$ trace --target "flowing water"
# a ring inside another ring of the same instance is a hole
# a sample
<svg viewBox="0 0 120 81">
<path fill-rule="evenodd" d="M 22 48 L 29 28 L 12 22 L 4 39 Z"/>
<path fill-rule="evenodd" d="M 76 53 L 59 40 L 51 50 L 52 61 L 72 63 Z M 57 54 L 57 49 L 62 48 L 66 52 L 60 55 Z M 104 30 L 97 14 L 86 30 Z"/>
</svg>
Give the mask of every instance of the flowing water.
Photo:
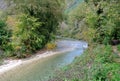
<svg viewBox="0 0 120 81">
<path fill-rule="evenodd" d="M 67 51 L 63 53 L 59 53 L 51 56 L 40 59 L 24 65 L 20 65 L 19 67 L 14 68 L 14 69 L 7 72 L 1 75 L 0 76 L 0 81 L 48 81 L 46 80 L 54 74 L 55 70 L 59 69 L 64 66 L 69 64 L 73 61 L 76 56 L 80 56 L 80 54 L 82 54 L 84 50 L 84 46 L 85 46 L 88 44 L 82 41 L 70 40 L 62 40 L 57 42 L 58 47 L 53 51 L 59 51 L 59 52 L 63 50 L 70 49 L 72 50 Z M 71 49 L 72 47 L 73 49 Z"/>
</svg>

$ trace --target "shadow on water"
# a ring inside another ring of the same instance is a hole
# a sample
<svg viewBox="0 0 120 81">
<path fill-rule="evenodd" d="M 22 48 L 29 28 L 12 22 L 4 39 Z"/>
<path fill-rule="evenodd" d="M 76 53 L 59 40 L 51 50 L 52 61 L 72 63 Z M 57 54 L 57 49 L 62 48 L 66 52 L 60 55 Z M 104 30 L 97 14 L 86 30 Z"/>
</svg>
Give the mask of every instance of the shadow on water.
<svg viewBox="0 0 120 81">
<path fill-rule="evenodd" d="M 59 49 L 59 51 L 64 49 L 65 50 L 67 48 L 74 48 L 74 50 L 71 50 L 68 52 L 56 54 L 52 56 L 46 57 L 39 60 L 37 60 L 31 63 L 29 63 L 25 65 L 19 65 L 21 66 L 14 68 L 16 69 L 11 70 L 0 76 L 0 81 L 47 81 L 48 78 L 53 75 L 54 71 L 66 65 L 71 63 L 74 59 L 77 55 L 78 56 L 83 53 L 84 50 L 83 45 L 86 44 L 86 43 L 82 41 L 68 40 L 62 40 L 57 42 L 58 46 L 59 47 L 55 50 L 53 51 L 58 51 Z"/>
</svg>

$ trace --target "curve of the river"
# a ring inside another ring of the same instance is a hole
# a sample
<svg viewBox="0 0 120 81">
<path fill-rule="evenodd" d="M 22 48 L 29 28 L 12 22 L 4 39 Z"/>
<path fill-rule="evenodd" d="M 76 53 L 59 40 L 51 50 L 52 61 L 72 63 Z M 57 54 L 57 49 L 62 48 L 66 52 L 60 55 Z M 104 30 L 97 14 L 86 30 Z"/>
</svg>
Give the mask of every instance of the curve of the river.
<svg viewBox="0 0 120 81">
<path fill-rule="evenodd" d="M 54 75 L 55 70 L 56 70 L 64 66 L 69 64 L 73 61 L 75 57 L 79 56 L 83 53 L 85 46 L 86 48 L 87 43 L 83 41 L 71 40 L 60 40 L 56 42 L 58 47 L 54 50 L 52 51 L 54 52 L 58 51 L 59 53 L 55 54 L 51 56 L 40 59 L 34 61 L 24 65 L 20 65 L 20 66 L 15 68 L 12 70 L 8 71 L 1 75 L 0 76 L 0 81 L 47 81 L 47 79 L 53 75 Z M 70 50 L 63 53 L 60 53 L 61 52 L 59 51 L 65 50 L 67 49 L 71 49 Z"/>
</svg>

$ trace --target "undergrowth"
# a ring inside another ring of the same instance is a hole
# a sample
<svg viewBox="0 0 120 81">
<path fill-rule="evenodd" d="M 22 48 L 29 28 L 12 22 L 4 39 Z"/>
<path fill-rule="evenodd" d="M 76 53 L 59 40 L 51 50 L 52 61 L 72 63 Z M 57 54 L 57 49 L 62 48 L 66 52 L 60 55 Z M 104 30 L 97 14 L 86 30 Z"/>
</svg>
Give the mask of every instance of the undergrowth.
<svg viewBox="0 0 120 81">
<path fill-rule="evenodd" d="M 67 66 L 65 66 L 62 70 L 55 72 L 57 73 L 55 77 L 49 80 L 50 81 L 120 81 L 120 63 L 116 62 L 115 59 L 120 57 L 116 56 L 112 50 L 112 46 L 108 45 L 94 45 L 96 46 L 92 45 L 94 46 L 90 46 L 81 56 L 76 58 L 73 63 Z"/>
<path fill-rule="evenodd" d="M 120 45 L 119 46 L 118 44 L 117 49 L 120 53 Z"/>
</svg>

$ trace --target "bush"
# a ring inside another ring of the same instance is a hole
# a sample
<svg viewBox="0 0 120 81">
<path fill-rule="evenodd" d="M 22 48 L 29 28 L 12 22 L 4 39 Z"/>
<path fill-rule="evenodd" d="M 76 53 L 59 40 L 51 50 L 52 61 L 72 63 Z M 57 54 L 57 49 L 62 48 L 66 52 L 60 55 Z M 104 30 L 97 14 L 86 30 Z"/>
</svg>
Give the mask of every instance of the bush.
<svg viewBox="0 0 120 81">
<path fill-rule="evenodd" d="M 54 49 L 56 46 L 56 44 L 54 43 L 47 43 L 46 46 L 47 49 L 50 50 Z"/>
<path fill-rule="evenodd" d="M 81 38 L 88 41 L 92 42 L 96 42 L 100 44 L 104 44 L 106 45 L 111 43 L 111 40 L 119 40 L 120 38 L 120 26 L 119 28 L 120 24 L 120 20 L 119 15 L 120 17 L 119 10 L 120 12 L 119 6 L 120 8 L 120 4 L 119 0 L 117 3 L 117 1 L 113 2 L 110 0 L 103 0 L 105 1 L 100 0 L 96 1 L 98 0 L 88 0 L 88 2 L 84 2 L 80 4 L 69 13 L 71 14 L 68 14 L 68 25 L 72 26 L 68 28 L 70 30 L 67 35 L 74 38 L 81 39 Z M 67 32 L 65 31 L 64 31 L 65 33 Z"/>
<path fill-rule="evenodd" d="M 9 41 L 10 43 L 11 31 L 7 29 L 7 25 L 5 21 L 6 20 L 0 20 L 0 48 L 5 51 L 6 50 L 10 49 L 9 47 L 9 43 L 8 45 Z"/>
<path fill-rule="evenodd" d="M 5 36 L 3 36 L 7 34 L 7 33 L 5 29 L 6 25 L 4 21 L 2 20 L 0 20 L 0 45 L 4 44 L 3 43 L 4 38 L 5 40 Z"/>
<path fill-rule="evenodd" d="M 112 46 L 108 45 L 107 46 L 103 45 L 98 45 L 96 46 L 92 45 L 94 46 L 90 46 L 81 56 L 76 58 L 73 63 L 67 66 L 66 65 L 64 70 L 64 68 L 56 73 L 58 75 L 54 75 L 57 77 L 53 77 L 55 78 L 48 80 L 51 81 L 65 81 L 63 80 L 65 77 L 65 80 L 70 81 L 119 81 L 120 79 L 120 74 L 119 76 L 120 72 L 120 64 L 114 61 L 114 60 L 119 57 L 115 57 L 114 53 L 112 51 Z"/>
<path fill-rule="evenodd" d="M 7 21 L 8 29 L 12 30 L 11 31 L 11 36 L 8 36 L 8 32 L 3 27 L 3 32 L 0 28 L 0 35 L 2 32 L 2 35 L 0 39 L 0 45 L 2 44 L 1 48 L 2 47 L 5 50 L 6 54 L 4 55 L 9 56 L 15 56 L 21 58 L 21 57 L 25 57 L 29 54 L 44 47 L 46 44 L 47 43 L 55 38 L 54 34 L 55 34 L 59 24 L 61 22 L 62 18 L 62 11 L 63 11 L 61 7 L 64 3 L 64 1 L 58 0 L 59 1 L 54 0 L 52 1 L 48 0 L 44 0 L 38 1 L 40 0 L 35 0 L 32 2 L 29 0 L 23 1 L 25 0 L 12 0 L 12 3 L 14 4 L 9 5 L 9 8 L 7 8 L 11 11 L 8 11 L 9 15 L 8 14 Z M 0 25 L 2 27 L 6 25 L 7 24 L 0 21 L 1 22 Z M 8 5 L 10 2 L 11 4 L 11 0 L 7 0 Z M 51 49 L 52 49 L 56 46 L 54 44 L 53 47 L 48 47 Z M 15 4 L 14 6 L 12 5 Z M 13 10 L 14 8 L 14 12 Z"/>
<path fill-rule="evenodd" d="M 12 54 L 18 57 L 24 57 L 25 55 L 24 53 L 28 54 L 37 50 L 43 47 L 44 46 L 44 42 L 45 38 L 43 34 L 39 30 L 41 27 L 42 22 L 38 22 L 38 19 L 31 16 L 25 14 L 21 14 L 20 17 L 19 15 L 17 20 L 16 18 L 17 22 L 16 21 L 15 25 L 13 25 L 12 30 L 12 42 L 11 40 L 10 44 L 13 48 L 12 52 L 14 53 Z"/>
<path fill-rule="evenodd" d="M 117 49 L 120 53 L 120 45 L 119 46 L 118 44 Z"/>
</svg>

